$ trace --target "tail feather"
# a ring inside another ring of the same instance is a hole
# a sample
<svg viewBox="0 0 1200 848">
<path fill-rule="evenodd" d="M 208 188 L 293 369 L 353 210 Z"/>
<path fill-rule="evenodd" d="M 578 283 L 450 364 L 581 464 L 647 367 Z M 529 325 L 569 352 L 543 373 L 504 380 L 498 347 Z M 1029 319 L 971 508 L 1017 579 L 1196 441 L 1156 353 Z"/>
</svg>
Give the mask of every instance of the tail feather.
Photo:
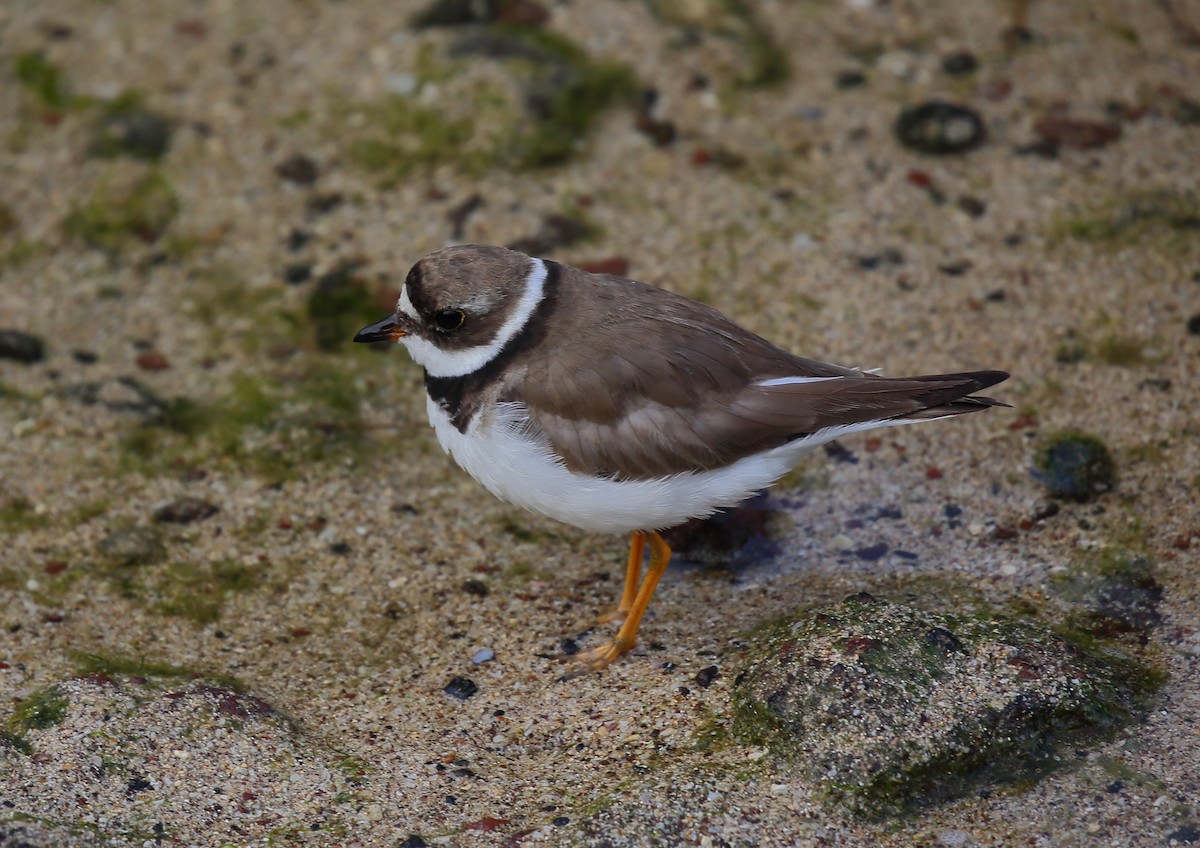
<svg viewBox="0 0 1200 848">
<path fill-rule="evenodd" d="M 1007 403 L 985 396 L 976 396 L 971 393 L 990 387 L 1006 380 L 1010 375 L 1003 371 L 990 370 L 985 371 L 919 376 L 904 379 L 911 382 L 928 382 L 934 384 L 927 393 L 915 393 L 914 399 L 927 405 L 921 409 L 894 416 L 892 420 L 925 420 L 969 413 L 992 407 L 1011 407 Z"/>
</svg>

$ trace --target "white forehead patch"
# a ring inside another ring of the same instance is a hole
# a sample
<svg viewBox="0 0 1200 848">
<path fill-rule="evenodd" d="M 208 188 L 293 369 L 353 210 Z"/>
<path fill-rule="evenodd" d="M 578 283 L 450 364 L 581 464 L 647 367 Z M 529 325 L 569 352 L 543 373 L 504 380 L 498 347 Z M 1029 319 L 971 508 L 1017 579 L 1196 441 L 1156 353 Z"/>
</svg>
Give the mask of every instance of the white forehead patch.
<svg viewBox="0 0 1200 848">
<path fill-rule="evenodd" d="M 511 313 L 489 343 L 459 350 L 444 350 L 428 340 L 415 335 L 403 336 L 397 341 L 405 346 L 413 360 L 424 367 L 429 375 L 435 377 L 459 377 L 472 373 L 490 362 L 518 332 L 522 330 L 542 300 L 547 272 L 546 264 L 540 259 L 531 259 L 532 265 L 520 296 Z M 419 321 L 420 319 L 408 298 L 406 287 L 402 293 L 397 307 L 400 312 Z M 474 304 L 468 303 L 463 307 L 471 308 Z"/>
<path fill-rule="evenodd" d="M 400 296 L 397 305 L 397 311 L 416 321 L 420 321 L 421 319 L 411 301 L 408 294 L 407 283 L 402 288 Z"/>
</svg>

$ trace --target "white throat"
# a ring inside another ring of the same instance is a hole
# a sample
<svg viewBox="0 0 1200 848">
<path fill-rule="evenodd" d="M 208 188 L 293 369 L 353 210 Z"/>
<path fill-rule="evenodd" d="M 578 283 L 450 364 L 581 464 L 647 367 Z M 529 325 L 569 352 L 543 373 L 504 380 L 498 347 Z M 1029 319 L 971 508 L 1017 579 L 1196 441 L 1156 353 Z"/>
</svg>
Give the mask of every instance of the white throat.
<svg viewBox="0 0 1200 848">
<path fill-rule="evenodd" d="M 458 350 L 446 350 L 423 338 L 412 335 L 401 337 L 398 342 L 405 346 L 412 359 L 434 377 L 460 377 L 474 372 L 491 361 L 526 324 L 543 299 L 547 269 L 543 260 L 534 258 L 521 295 L 510 314 L 491 341 L 486 344 Z M 412 318 L 419 318 L 409 298 L 406 285 L 401 294 L 396 310 Z"/>
</svg>

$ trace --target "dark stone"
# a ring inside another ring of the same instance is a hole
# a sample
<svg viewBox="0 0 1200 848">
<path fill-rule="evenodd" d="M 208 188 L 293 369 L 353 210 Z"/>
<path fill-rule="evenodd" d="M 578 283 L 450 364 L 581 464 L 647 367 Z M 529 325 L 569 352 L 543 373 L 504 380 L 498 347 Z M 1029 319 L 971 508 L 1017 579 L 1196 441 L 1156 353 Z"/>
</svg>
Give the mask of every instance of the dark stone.
<svg viewBox="0 0 1200 848">
<path fill-rule="evenodd" d="M 444 692 L 451 697 L 461 700 L 467 700 L 478 692 L 478 687 L 474 682 L 467 678 L 460 676 L 454 676 L 444 689 Z"/>
<path fill-rule="evenodd" d="M 288 250 L 293 252 L 297 252 L 307 245 L 312 239 L 312 233 L 298 228 L 290 230 L 286 243 Z"/>
<path fill-rule="evenodd" d="M 98 550 L 105 557 L 123 566 L 134 566 L 151 564 L 160 560 L 165 556 L 166 550 L 157 531 L 148 527 L 133 527 L 112 532 L 98 544 Z"/>
<path fill-rule="evenodd" d="M 1050 436 L 1037 451 L 1034 458 L 1033 476 L 1045 486 L 1052 497 L 1084 503 L 1115 487 L 1116 472 L 1114 460 L 1106 445 L 1097 437 L 1078 431 L 1061 431 Z"/>
<path fill-rule="evenodd" d="M 493 23 L 514 26 L 536 26 L 545 22 L 550 16 L 543 6 L 533 0 L 435 0 L 412 19 L 412 27 L 417 28 L 462 26 Z"/>
<path fill-rule="evenodd" d="M 1189 318 L 1186 325 L 1188 333 L 1195 335 L 1200 335 L 1200 313 L 1197 313 Z"/>
<path fill-rule="evenodd" d="M 312 263 L 295 263 L 285 267 L 283 271 L 283 278 L 285 282 L 291 285 L 298 285 L 303 283 L 310 279 L 312 274 Z"/>
<path fill-rule="evenodd" d="M 1161 679 L 1156 673 L 1110 650 L 1095 652 L 1044 627 L 983 610 L 938 614 L 860 594 L 837 603 L 795 614 L 767 625 L 751 637 L 745 664 L 732 686 L 733 732 L 744 744 L 764 746 L 818 787 L 826 797 L 871 820 L 907 815 L 932 804 L 971 794 L 997 783 L 1029 784 L 1067 759 L 1061 753 L 1105 740 L 1143 716 Z"/>
<path fill-rule="evenodd" d="M 487 584 L 479 579 L 472 578 L 464 581 L 461 588 L 465 593 L 479 597 L 485 597 L 489 595 L 490 590 Z"/>
<path fill-rule="evenodd" d="M 404 840 L 397 844 L 396 848 L 427 848 L 427 842 L 420 836 L 415 834 L 411 834 Z"/>
<path fill-rule="evenodd" d="M 964 653 L 964 648 L 962 642 L 948 630 L 942 627 L 935 627 L 926 633 L 926 638 L 929 643 L 943 652 L 948 653 Z"/>
<path fill-rule="evenodd" d="M 0 358 L 10 359 L 29 364 L 42 360 L 45 354 L 42 339 L 34 335 L 20 331 L 4 329 L 0 331 Z"/>
<path fill-rule="evenodd" d="M 957 204 L 960 210 L 969 216 L 977 218 L 982 216 L 986 213 L 987 207 L 984 202 L 971 196 L 963 196 L 958 199 Z"/>
<path fill-rule="evenodd" d="M 570 824 L 570 818 L 566 816 L 557 816 L 552 821 L 553 826 L 561 827 Z"/>
<path fill-rule="evenodd" d="M 140 778 L 132 778 L 127 782 L 126 791 L 127 795 L 131 795 L 138 792 L 148 789 L 153 789 L 152 783 L 148 780 Z"/>
<path fill-rule="evenodd" d="M 951 75 L 962 75 L 974 72 L 978 67 L 978 62 L 976 58 L 971 52 L 964 50 L 959 50 L 946 55 L 941 59 L 941 67 L 944 72 Z"/>
<path fill-rule="evenodd" d="M 719 675 L 719 668 L 714 665 L 705 668 L 701 670 L 694 676 L 693 681 L 702 688 L 707 688 L 716 680 Z"/>
<path fill-rule="evenodd" d="M 836 87 L 843 90 L 860 87 L 866 84 L 867 78 L 863 72 L 855 70 L 841 71 L 836 77 L 835 82 Z"/>
<path fill-rule="evenodd" d="M 315 215 L 326 214 L 338 208 L 344 201 L 344 196 L 339 192 L 314 193 L 305 203 L 306 210 Z"/>
<path fill-rule="evenodd" d="M 920 153 L 931 155 L 946 155 L 966 153 L 980 146 L 986 138 L 986 129 L 980 116 L 974 111 L 962 106 L 939 101 L 929 101 L 905 110 L 898 116 L 894 129 L 895 135 L 902 146 Z"/>
<path fill-rule="evenodd" d="M 162 116 L 144 109 L 131 109 L 112 112 L 101 117 L 95 127 L 92 141 L 89 150 L 94 155 L 104 157 L 126 156 L 151 161 L 159 159 L 168 151 L 171 138 L 171 128 L 169 122 Z"/>
<path fill-rule="evenodd" d="M 575 639 L 569 638 L 563 638 L 558 645 L 563 654 L 568 656 L 578 654 L 580 651 L 580 647 Z"/>
<path fill-rule="evenodd" d="M 1193 825 L 1185 825 L 1170 833 L 1167 837 L 1168 842 L 1172 841 L 1184 844 L 1191 844 L 1200 841 L 1200 829 Z"/>
<path fill-rule="evenodd" d="M 336 541 L 330 544 L 330 552 L 339 556 L 345 556 L 351 553 L 352 549 L 350 545 L 343 541 Z"/>
<path fill-rule="evenodd" d="M 88 365 L 96 363 L 98 360 L 98 356 L 94 352 L 82 350 L 74 350 L 72 353 L 72 357 L 78 362 L 82 364 Z"/>
<path fill-rule="evenodd" d="M 873 545 L 854 550 L 854 554 L 861 559 L 868 561 L 876 561 L 887 555 L 889 548 L 886 543 L 881 542 Z"/>
<path fill-rule="evenodd" d="M 319 176 L 319 168 L 314 160 L 302 154 L 294 154 L 276 165 L 276 173 L 284 180 L 302 185 L 308 185 L 314 183 Z"/>
<path fill-rule="evenodd" d="M 189 524 L 206 519 L 216 514 L 219 510 L 217 506 L 201 499 L 192 497 L 183 497 L 156 510 L 153 517 L 156 522 L 162 523 Z"/>
<path fill-rule="evenodd" d="M 859 460 L 857 455 L 838 441 L 827 442 L 823 447 L 823 450 L 826 455 L 836 462 L 847 464 L 858 464 Z"/>
<path fill-rule="evenodd" d="M 904 263 L 903 253 L 894 248 L 887 248 L 878 254 L 864 255 L 856 259 L 856 265 L 863 270 L 873 270 L 898 266 Z"/>
</svg>

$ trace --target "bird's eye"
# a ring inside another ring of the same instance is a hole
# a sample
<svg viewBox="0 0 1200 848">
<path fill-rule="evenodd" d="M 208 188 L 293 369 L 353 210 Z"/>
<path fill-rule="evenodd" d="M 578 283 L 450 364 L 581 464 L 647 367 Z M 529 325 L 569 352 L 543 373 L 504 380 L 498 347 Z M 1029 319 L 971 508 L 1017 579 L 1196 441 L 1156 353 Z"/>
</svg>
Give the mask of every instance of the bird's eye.
<svg viewBox="0 0 1200 848">
<path fill-rule="evenodd" d="M 434 315 L 434 321 L 438 327 L 444 331 L 451 331 L 457 329 L 464 323 L 466 316 L 464 312 L 460 310 L 441 310 Z"/>
</svg>

